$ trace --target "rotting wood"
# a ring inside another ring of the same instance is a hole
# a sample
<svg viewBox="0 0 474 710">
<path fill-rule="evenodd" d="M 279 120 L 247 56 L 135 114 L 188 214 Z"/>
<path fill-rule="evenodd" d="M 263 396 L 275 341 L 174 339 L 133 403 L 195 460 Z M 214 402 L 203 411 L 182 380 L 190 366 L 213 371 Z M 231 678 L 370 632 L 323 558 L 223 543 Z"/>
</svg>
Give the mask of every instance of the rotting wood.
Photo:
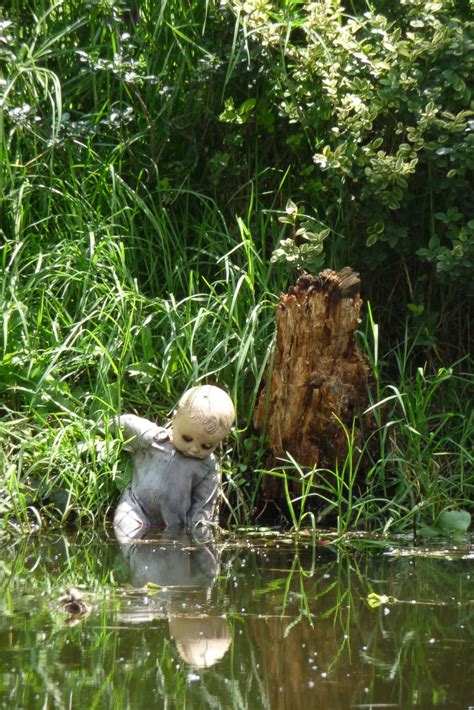
<svg viewBox="0 0 474 710">
<path fill-rule="evenodd" d="M 303 274 L 287 294 L 281 295 L 276 311 L 276 344 L 272 370 L 267 372 L 267 381 L 260 395 L 254 415 L 254 424 L 258 430 L 265 433 L 270 454 L 269 466 L 278 466 L 291 454 L 300 466 L 334 469 L 342 464 L 347 454 L 347 441 L 343 425 L 351 430 L 354 420 L 368 407 L 369 362 L 358 346 L 354 336 L 360 322 L 361 299 L 359 274 L 346 267 L 338 272 L 328 269 L 317 275 Z M 281 480 L 267 475 L 264 480 L 264 494 L 267 499 L 278 499 L 281 492 Z M 360 432 L 356 424 L 355 437 L 357 443 L 360 437 Z"/>
</svg>

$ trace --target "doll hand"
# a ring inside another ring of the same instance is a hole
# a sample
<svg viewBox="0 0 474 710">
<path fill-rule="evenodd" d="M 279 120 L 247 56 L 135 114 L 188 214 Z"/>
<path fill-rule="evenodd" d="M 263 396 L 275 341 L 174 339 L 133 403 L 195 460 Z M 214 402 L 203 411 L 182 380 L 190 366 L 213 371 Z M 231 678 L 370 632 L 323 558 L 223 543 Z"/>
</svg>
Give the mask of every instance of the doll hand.
<svg viewBox="0 0 474 710">
<path fill-rule="evenodd" d="M 208 542 L 213 539 L 213 528 L 217 527 L 216 524 L 206 518 L 200 518 L 191 526 L 189 532 L 195 542 L 200 543 L 204 543 Z"/>
</svg>

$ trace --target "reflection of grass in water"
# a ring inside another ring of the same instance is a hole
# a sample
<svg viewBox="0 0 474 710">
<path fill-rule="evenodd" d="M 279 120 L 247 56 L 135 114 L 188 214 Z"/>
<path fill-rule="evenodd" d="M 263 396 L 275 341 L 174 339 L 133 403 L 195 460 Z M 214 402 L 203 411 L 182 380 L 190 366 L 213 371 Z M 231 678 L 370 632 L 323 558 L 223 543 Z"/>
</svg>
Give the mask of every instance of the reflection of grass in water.
<svg viewBox="0 0 474 710">
<path fill-rule="evenodd" d="M 254 566 L 246 570 L 246 575 L 253 579 L 255 566 L 259 573 L 259 588 L 250 587 L 246 598 L 246 587 L 239 592 L 239 605 L 252 607 L 262 623 L 272 623 L 278 620 L 282 640 L 292 637 L 294 641 L 300 637 L 304 638 L 310 630 L 310 636 L 316 638 L 321 631 L 321 623 L 326 630 L 328 622 L 331 627 L 331 647 L 325 660 L 328 673 L 336 668 L 344 652 L 350 657 L 350 650 L 352 611 L 355 606 L 351 584 L 352 565 L 349 556 L 342 556 L 340 560 L 335 554 L 331 561 L 322 563 L 318 555 L 318 546 L 314 538 L 311 544 L 288 548 L 288 556 L 291 549 L 291 559 L 287 566 L 280 564 L 274 569 L 270 562 L 263 568 L 267 573 L 263 575 L 257 557 L 251 558 Z M 270 560 L 278 560 L 279 553 L 271 543 L 262 554 L 267 554 Z M 228 594 L 232 595 L 232 587 Z"/>
<path fill-rule="evenodd" d="M 465 624 L 465 634 L 474 637 L 473 606 L 457 606 L 455 600 L 442 616 L 425 604 L 395 606 L 389 615 L 369 609 L 365 602 L 368 591 L 390 594 L 403 601 L 424 601 L 472 599 L 472 581 L 460 573 L 466 563 L 417 559 L 414 567 L 407 558 L 395 559 L 359 551 L 346 553 L 342 550 L 264 541 L 233 547 L 226 542 L 222 551 L 222 575 L 217 581 L 209 604 L 201 607 L 201 613 L 225 615 L 232 634 L 232 644 L 221 662 L 206 670 L 197 670 L 183 661 L 170 637 L 165 614 L 138 625 L 120 622 L 120 614 L 127 611 L 128 591 L 117 583 L 118 567 L 113 561 L 118 552 L 98 535 L 77 535 L 67 541 L 53 536 L 20 541 L 3 555 L 0 602 L 2 629 L 9 629 L 8 641 L 3 634 L 2 663 L 5 669 L 4 686 L 19 684 L 18 704 L 33 706 L 37 695 L 58 707 L 67 707 L 70 700 L 94 707 L 142 706 L 150 698 L 165 698 L 177 707 L 271 707 L 271 689 L 277 680 L 269 663 L 271 654 L 294 654 L 294 664 L 305 658 L 301 642 L 311 643 L 319 651 L 320 669 L 328 673 L 332 684 L 342 683 L 348 667 L 361 677 L 371 693 L 379 693 L 378 676 L 391 686 L 383 692 L 406 698 L 417 687 L 424 693 L 429 677 L 426 670 L 430 660 L 427 638 L 454 639 L 460 624 Z M 94 611 L 73 629 L 65 626 L 53 605 L 66 586 L 82 586 L 92 595 Z M 441 686 L 433 670 L 431 681 L 434 687 Z"/>
<path fill-rule="evenodd" d="M 145 699 L 151 700 L 157 693 L 180 706 L 187 694 L 187 677 L 190 669 L 181 661 L 175 648 L 168 638 L 168 622 L 165 618 L 135 627 L 113 622 L 122 607 L 121 593 L 113 579 L 113 558 L 118 552 L 97 535 L 81 536 L 69 541 L 63 538 L 52 538 L 42 543 L 38 539 L 20 540 L 3 565 L 0 602 L 3 619 L 10 619 L 10 639 L 2 644 L 7 654 L 9 668 L 4 668 L 4 685 L 18 684 L 17 701 L 23 707 L 42 706 L 45 702 L 57 707 L 69 707 L 71 703 L 87 707 L 141 707 Z M 73 629 L 65 625 L 66 615 L 59 610 L 58 598 L 66 586 L 82 587 L 94 606 L 92 613 Z"/>
<path fill-rule="evenodd" d="M 21 677 L 22 697 L 18 700 L 26 705 L 33 702 L 33 693 L 43 693 L 58 707 L 67 706 L 68 699 L 80 698 L 92 707 L 105 705 L 126 706 L 157 694 L 179 705 L 184 702 L 228 702 L 232 707 L 269 706 L 258 660 L 260 651 L 255 649 L 244 614 L 255 613 L 252 604 L 253 586 L 233 586 L 233 578 L 237 578 L 243 558 L 236 556 L 226 576 L 219 580 L 218 597 L 227 598 L 226 610 L 233 633 L 233 643 L 223 667 L 199 672 L 199 684 L 188 680 L 192 669 L 183 662 L 169 638 L 166 620 L 162 619 L 134 628 L 129 626 L 118 632 L 110 616 L 124 606 L 111 574 L 112 560 L 101 538 L 80 536 L 70 542 L 54 538 L 43 545 L 38 539 L 17 545 L 14 561 L 6 563 L 10 573 L 2 586 L 11 590 L 9 595 L 2 593 L 3 610 L 15 615 L 18 602 L 30 604 L 28 626 L 17 630 L 21 647 L 31 649 L 31 659 L 14 673 Z M 263 611 L 274 604 L 279 606 L 277 617 L 298 615 L 297 609 L 308 609 L 313 602 L 304 585 L 312 582 L 317 569 L 314 552 L 309 566 L 296 557 L 287 574 L 283 574 L 280 600 L 257 598 L 257 606 Z M 61 613 L 51 607 L 65 586 L 85 586 L 96 604 L 93 613 L 74 628 L 67 628 L 61 621 Z M 253 579 L 258 590 L 269 574 L 261 569 L 258 558 L 250 553 L 246 570 L 260 572 Z M 48 637 L 48 647 L 39 660 L 33 661 L 37 649 L 41 648 L 45 633 Z M 250 659 L 243 678 L 241 659 Z M 279 624 L 283 634 L 288 622 L 285 617 Z M 77 669 L 89 677 L 87 681 L 77 676 Z"/>
<path fill-rule="evenodd" d="M 377 575 L 377 584 L 371 583 L 370 574 L 366 576 L 365 583 L 371 592 L 393 595 L 399 602 L 392 606 L 382 605 L 372 611 L 373 625 L 363 654 L 364 660 L 374 669 L 369 695 L 365 697 L 365 703 L 380 700 L 380 693 L 406 705 L 415 702 L 436 704 L 433 699 L 449 703 L 451 695 L 445 698 L 447 690 L 452 691 L 450 671 L 446 672 L 444 659 L 441 667 L 433 662 L 433 654 L 449 640 L 474 642 L 474 611 L 472 607 L 473 583 L 469 577 L 466 562 L 421 557 L 397 559 L 397 575 Z M 387 571 L 394 562 L 389 559 L 382 569 Z M 453 659 L 451 655 L 445 654 L 447 658 Z"/>
<path fill-rule="evenodd" d="M 4 675 L 5 685 L 19 683 L 18 702 L 24 706 L 33 706 L 39 697 L 57 707 L 68 707 L 71 702 L 91 707 L 138 707 L 148 700 L 161 698 L 177 707 L 201 707 L 225 702 L 229 707 L 250 707 L 251 698 L 260 698 L 258 707 L 267 707 L 257 671 L 251 689 L 242 680 L 242 674 L 237 668 L 235 678 L 222 675 L 222 668 L 196 669 L 184 662 L 170 638 L 166 616 L 138 625 L 120 622 L 120 613 L 127 610 L 127 595 L 116 584 L 114 578 L 113 557 L 118 553 L 114 547 L 108 547 L 100 537 L 81 535 L 70 541 L 54 537 L 42 542 L 39 538 L 19 541 L 11 555 L 3 564 L 1 607 L 4 619 L 11 618 L 14 631 L 6 650 L 14 660 L 21 649 L 31 649 L 28 658 L 19 657 L 18 666 Z M 72 629 L 65 625 L 66 616 L 58 609 L 57 601 L 64 588 L 72 585 L 85 589 L 94 606 L 92 613 Z M 240 623 L 236 613 L 230 622 L 237 637 Z M 48 646 L 37 656 L 47 636 Z"/>
</svg>

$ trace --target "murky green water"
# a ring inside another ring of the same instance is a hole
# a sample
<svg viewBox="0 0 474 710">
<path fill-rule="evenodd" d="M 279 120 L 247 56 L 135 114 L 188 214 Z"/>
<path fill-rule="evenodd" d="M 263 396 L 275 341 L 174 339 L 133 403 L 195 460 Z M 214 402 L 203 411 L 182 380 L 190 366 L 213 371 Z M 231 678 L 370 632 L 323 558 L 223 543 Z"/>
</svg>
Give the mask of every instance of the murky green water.
<svg viewBox="0 0 474 710">
<path fill-rule="evenodd" d="M 8 708 L 314 708 L 328 709 L 394 707 L 474 708 L 474 549 L 471 541 L 463 540 L 449 550 L 401 545 L 373 551 L 342 552 L 331 546 L 251 537 L 218 544 L 197 545 L 188 540 L 163 538 L 120 546 L 112 535 L 81 534 L 71 537 L 53 536 L 25 539 L 0 547 L 0 707 Z"/>
</svg>

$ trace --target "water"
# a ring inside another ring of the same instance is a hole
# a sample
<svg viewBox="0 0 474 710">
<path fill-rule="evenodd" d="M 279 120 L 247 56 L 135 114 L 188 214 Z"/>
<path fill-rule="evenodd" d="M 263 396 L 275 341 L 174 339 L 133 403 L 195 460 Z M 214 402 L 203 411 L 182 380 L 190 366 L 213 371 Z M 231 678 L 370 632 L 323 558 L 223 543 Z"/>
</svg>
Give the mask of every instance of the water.
<svg viewBox="0 0 474 710">
<path fill-rule="evenodd" d="M 188 539 L 159 537 L 152 541 L 119 545 L 112 533 L 102 535 L 82 533 L 67 537 L 50 535 L 18 540 L 0 548 L 0 707 L 5 708 L 318 708 L 466 708 L 474 708 L 474 547 L 469 539 L 447 547 L 413 547 L 409 539 L 383 548 L 342 551 L 329 544 L 296 543 L 282 536 L 247 536 L 217 544 L 196 545 Z"/>
</svg>

